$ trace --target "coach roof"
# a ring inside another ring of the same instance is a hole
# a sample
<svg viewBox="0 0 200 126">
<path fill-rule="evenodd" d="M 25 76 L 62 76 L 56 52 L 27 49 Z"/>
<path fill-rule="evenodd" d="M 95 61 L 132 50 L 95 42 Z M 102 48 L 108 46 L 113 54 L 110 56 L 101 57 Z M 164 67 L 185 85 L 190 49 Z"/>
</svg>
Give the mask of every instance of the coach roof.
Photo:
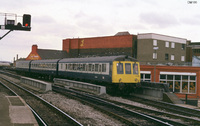
<svg viewBox="0 0 200 126">
<path fill-rule="evenodd" d="M 78 62 L 76 63 L 81 62 L 105 62 L 120 61 L 127 61 L 125 60 L 131 61 L 135 61 L 137 60 L 133 58 L 128 56 L 122 55 L 118 56 L 111 56 L 97 57 L 82 58 L 66 58 L 59 61 L 59 63 L 72 62 Z"/>
</svg>

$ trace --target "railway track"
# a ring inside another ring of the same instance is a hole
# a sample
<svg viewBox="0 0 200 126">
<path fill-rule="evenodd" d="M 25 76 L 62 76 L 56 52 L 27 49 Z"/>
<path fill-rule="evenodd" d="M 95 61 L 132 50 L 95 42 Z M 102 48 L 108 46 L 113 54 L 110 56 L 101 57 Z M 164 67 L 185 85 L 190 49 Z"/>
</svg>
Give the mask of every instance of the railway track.
<svg viewBox="0 0 200 126">
<path fill-rule="evenodd" d="M 147 126 L 158 125 L 158 126 L 162 125 L 171 126 L 168 122 L 157 119 L 149 115 L 138 112 L 131 110 L 123 108 L 115 104 L 93 96 L 83 93 L 62 88 L 63 87 L 53 86 L 53 91 L 55 91 L 64 95 L 67 95 L 68 98 L 69 96 L 79 100 L 87 104 L 91 105 L 95 108 L 118 119 L 124 122 L 128 125 L 136 125 L 143 126 L 143 125 Z"/>
<path fill-rule="evenodd" d="M 19 95 L 6 85 L 4 83 L 3 84 L 1 80 L 0 82 L 0 92 L 6 95 L 7 96 L 19 96 Z M 37 121 L 40 126 L 47 126 L 47 125 L 41 117 L 36 113 L 32 107 L 27 104 L 27 105 L 30 109 L 34 115 Z"/>
<path fill-rule="evenodd" d="M 31 109 L 35 110 L 35 114 L 36 112 L 39 116 L 38 117 L 42 119 L 46 125 L 50 126 L 61 125 L 66 125 L 83 126 L 73 118 L 61 110 L 43 99 L 39 97 L 33 93 L 20 86 L 13 82 L 4 78 L 0 77 L 0 83 L 4 85 L 5 85 L 11 89 L 9 89 L 8 90 L 12 89 L 14 91 L 9 91 L 11 92 L 16 92 L 15 95 L 17 94 L 18 95 L 22 97 L 29 106 L 31 106 Z"/>
<path fill-rule="evenodd" d="M 137 98 L 139 99 L 125 98 L 131 100 L 152 106 L 156 107 L 160 109 L 161 108 L 166 110 L 165 112 L 161 111 L 156 111 L 151 109 L 147 109 L 143 107 L 140 107 L 127 104 L 115 101 L 110 101 L 106 99 L 100 99 L 93 96 L 86 95 L 79 92 L 80 93 L 75 93 L 71 91 L 68 91 L 71 93 L 67 93 L 67 97 L 76 97 L 76 99 L 80 100 L 85 103 L 92 105 L 94 108 L 98 108 L 100 110 L 116 118 L 121 120 L 122 122 L 126 122 L 127 125 L 161 125 L 160 123 L 164 123 L 162 125 L 199 125 L 200 123 L 199 118 L 198 120 L 199 114 L 197 110 L 190 109 L 182 107 L 180 110 L 180 106 L 179 106 L 171 107 L 175 105 L 157 101 L 153 101 L 145 99 Z M 53 87 L 53 90 L 59 93 L 65 94 L 66 96 L 66 89 L 63 89 L 59 87 Z M 136 113 L 131 113 L 136 110 Z M 141 115 L 139 113 L 146 113 Z M 170 113 L 166 112 L 166 111 L 170 111 Z M 192 112 L 188 112 L 186 111 L 191 111 Z M 192 116 L 193 117 L 188 117 L 188 116 Z M 196 119 L 193 119 L 194 116 Z M 137 120 L 138 121 L 133 121 L 133 120 Z M 182 121 L 177 121 L 177 120 L 181 120 Z M 126 108 L 126 110 L 122 109 Z M 153 119 L 154 121 L 150 120 Z M 134 114 L 134 119 L 133 117 Z M 165 116 L 167 117 L 162 117 Z"/>
<path fill-rule="evenodd" d="M 200 118 L 200 110 L 189 108 L 173 104 L 165 102 L 153 100 L 147 99 L 136 97 L 132 98 L 134 97 L 127 97 L 129 98 L 124 98 L 126 99 L 137 102 L 151 106 L 156 107 L 156 108 L 166 110 L 166 111 L 182 115 L 185 115 L 193 117 Z"/>
<path fill-rule="evenodd" d="M 189 126 L 195 125 L 199 125 L 200 123 L 200 119 L 189 117 L 185 115 L 179 115 L 181 114 L 167 112 L 164 110 L 156 110 L 144 107 L 144 106 L 142 107 L 135 105 L 119 102 L 118 101 L 108 100 L 111 102 L 121 106 L 125 108 L 126 108 L 137 111 L 145 113 L 145 114 L 153 116 L 155 118 L 165 121 L 166 118 L 168 118 L 172 120 L 173 121 L 170 121 L 168 120 L 169 123 L 175 125 L 179 125 L 186 126 L 191 125 Z"/>
</svg>

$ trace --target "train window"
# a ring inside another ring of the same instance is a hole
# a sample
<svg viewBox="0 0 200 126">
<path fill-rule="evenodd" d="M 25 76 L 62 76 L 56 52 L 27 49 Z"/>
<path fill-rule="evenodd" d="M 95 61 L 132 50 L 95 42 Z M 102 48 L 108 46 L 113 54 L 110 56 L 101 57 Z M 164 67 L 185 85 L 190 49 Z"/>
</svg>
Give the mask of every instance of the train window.
<svg viewBox="0 0 200 126">
<path fill-rule="evenodd" d="M 106 64 L 102 64 L 102 72 L 106 72 Z"/>
<path fill-rule="evenodd" d="M 92 69 L 92 64 L 89 64 L 89 68 L 88 71 L 91 71 Z"/>
<path fill-rule="evenodd" d="M 129 63 L 125 63 L 125 73 L 127 74 L 131 74 L 131 64 Z"/>
<path fill-rule="evenodd" d="M 77 64 L 77 70 L 80 70 L 80 64 Z"/>
<path fill-rule="evenodd" d="M 77 70 L 77 64 L 73 64 L 73 70 Z"/>
<path fill-rule="evenodd" d="M 63 69 L 63 64 L 59 64 L 61 65 L 60 68 L 61 69 Z M 49 68 L 49 63 L 48 66 Z"/>
<path fill-rule="evenodd" d="M 68 68 L 69 70 L 73 70 L 73 65 L 71 64 L 69 64 Z"/>
<path fill-rule="evenodd" d="M 52 64 L 52 69 L 56 69 L 56 64 Z"/>
<path fill-rule="evenodd" d="M 99 64 L 99 69 L 98 67 L 99 70 L 97 71 L 101 72 L 102 68 L 102 66 L 103 65 Z"/>
<path fill-rule="evenodd" d="M 135 64 L 134 62 L 133 67 L 133 74 L 138 74 L 138 64 Z"/>
<path fill-rule="evenodd" d="M 83 64 L 79 64 L 79 70 L 82 71 L 83 71 Z"/>
<path fill-rule="evenodd" d="M 86 69 L 86 64 L 85 65 L 84 63 L 82 68 L 84 72 Z"/>
<path fill-rule="evenodd" d="M 86 64 L 86 71 L 89 71 L 89 66 L 90 65 Z"/>
<path fill-rule="evenodd" d="M 68 70 L 68 64 L 65 64 L 66 68 L 65 66 L 66 70 Z"/>
<path fill-rule="evenodd" d="M 96 64 L 95 65 L 95 72 L 98 72 L 98 66 L 100 65 Z"/>
<path fill-rule="evenodd" d="M 124 73 L 123 70 L 123 63 L 117 63 L 117 74 L 123 74 Z"/>
<path fill-rule="evenodd" d="M 95 71 L 95 64 L 92 64 L 92 71 Z"/>
</svg>

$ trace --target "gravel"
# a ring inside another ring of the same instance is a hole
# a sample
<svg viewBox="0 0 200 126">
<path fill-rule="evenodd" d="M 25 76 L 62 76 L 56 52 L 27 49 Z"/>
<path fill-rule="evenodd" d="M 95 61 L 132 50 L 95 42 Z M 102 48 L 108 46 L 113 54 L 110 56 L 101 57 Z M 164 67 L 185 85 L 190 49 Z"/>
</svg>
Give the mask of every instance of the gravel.
<svg viewBox="0 0 200 126">
<path fill-rule="evenodd" d="M 82 124 L 88 126 L 123 126 L 126 125 L 122 123 L 116 119 L 114 119 L 105 114 L 100 112 L 89 106 L 85 105 L 82 103 L 78 101 L 68 98 L 65 96 L 63 96 L 54 92 L 49 92 L 45 94 L 40 94 L 40 98 L 41 97 L 53 104 L 57 107 L 61 109 L 74 118 Z"/>
</svg>

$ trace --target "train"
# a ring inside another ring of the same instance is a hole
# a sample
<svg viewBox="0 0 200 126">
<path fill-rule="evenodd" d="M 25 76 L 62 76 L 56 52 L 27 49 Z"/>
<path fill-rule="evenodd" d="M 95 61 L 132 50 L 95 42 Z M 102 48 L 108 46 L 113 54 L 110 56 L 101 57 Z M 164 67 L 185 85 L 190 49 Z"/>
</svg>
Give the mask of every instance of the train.
<svg viewBox="0 0 200 126">
<path fill-rule="evenodd" d="M 11 63 L 6 61 L 0 61 L 0 69 L 2 69 L 9 68 L 11 65 Z"/>
<path fill-rule="evenodd" d="M 107 86 L 110 85 L 109 88 L 117 89 L 129 92 L 131 92 L 127 90 L 132 90 L 138 82 L 139 84 L 140 82 L 140 65 L 138 61 L 134 58 L 129 56 L 123 55 L 119 55 L 121 56 L 108 56 L 98 57 L 76 58 L 66 58 L 62 59 L 42 60 L 30 60 L 16 61 L 16 71 L 25 73 L 30 75 L 41 75 L 51 77 L 69 78 L 71 79 L 96 82 L 96 84 L 102 84 Z"/>
</svg>

